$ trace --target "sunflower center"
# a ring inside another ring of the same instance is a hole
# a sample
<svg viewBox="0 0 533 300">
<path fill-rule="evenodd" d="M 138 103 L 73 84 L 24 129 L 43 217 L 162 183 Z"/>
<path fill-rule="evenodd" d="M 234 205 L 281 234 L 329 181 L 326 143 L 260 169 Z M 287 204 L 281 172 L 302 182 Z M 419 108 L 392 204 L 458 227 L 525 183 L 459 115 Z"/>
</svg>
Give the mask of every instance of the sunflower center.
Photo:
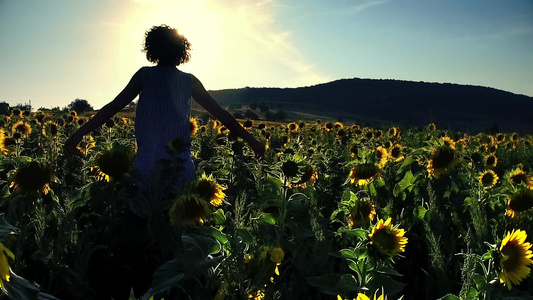
<svg viewBox="0 0 533 300">
<path fill-rule="evenodd" d="M 447 168 L 453 161 L 455 156 L 454 150 L 447 146 L 443 146 L 445 147 L 440 147 L 435 154 L 433 160 L 433 167 L 437 169 L 443 168 Z"/>
<path fill-rule="evenodd" d="M 396 236 L 388 231 L 388 230 L 383 229 L 375 232 L 372 238 L 373 241 L 378 247 L 387 252 L 392 251 L 396 248 L 397 244 L 396 240 Z"/>
<path fill-rule="evenodd" d="M 484 173 L 481 180 L 483 185 L 491 185 L 493 183 L 494 179 L 494 177 L 492 173 Z"/>
<path fill-rule="evenodd" d="M 355 169 L 355 177 L 359 179 L 368 179 L 374 176 L 375 176 L 378 171 L 378 169 L 375 165 L 371 164 L 361 164 L 363 165 L 358 165 Z"/>
<path fill-rule="evenodd" d="M 207 215 L 207 213 L 204 206 L 195 199 L 191 198 L 186 200 L 183 206 L 184 212 L 184 216 L 193 220 L 205 219 Z"/>
<path fill-rule="evenodd" d="M 533 208 L 533 191 L 531 190 L 525 190 L 520 192 L 513 197 L 509 203 L 509 208 L 516 212 L 522 212 L 530 209 Z"/>
<path fill-rule="evenodd" d="M 205 199 L 210 199 L 215 195 L 216 191 L 216 187 L 207 180 L 200 180 L 197 185 L 197 189 L 196 189 L 199 195 Z"/>
<path fill-rule="evenodd" d="M 507 271 L 512 271 L 516 269 L 520 264 L 521 250 L 519 245 L 514 241 L 508 243 L 502 248 L 501 253 L 507 258 L 502 262 L 503 268 Z"/>
<path fill-rule="evenodd" d="M 526 173 L 518 173 L 518 174 L 511 176 L 511 178 L 515 184 L 517 184 L 526 183 L 527 185 L 528 179 Z"/>
<path fill-rule="evenodd" d="M 362 201 L 357 204 L 352 210 L 350 216 L 353 219 L 354 223 L 358 224 L 358 223 L 366 220 L 371 218 L 370 217 L 372 212 L 372 204 L 366 201 Z"/>
<path fill-rule="evenodd" d="M 400 156 L 401 152 L 401 150 L 397 147 L 396 147 L 392 149 L 391 154 L 394 158 L 396 158 Z"/>
<path fill-rule="evenodd" d="M 288 177 L 294 177 L 298 175 L 298 165 L 296 162 L 289 160 L 285 162 L 284 162 L 282 166 L 282 170 L 284 174 Z"/>
</svg>

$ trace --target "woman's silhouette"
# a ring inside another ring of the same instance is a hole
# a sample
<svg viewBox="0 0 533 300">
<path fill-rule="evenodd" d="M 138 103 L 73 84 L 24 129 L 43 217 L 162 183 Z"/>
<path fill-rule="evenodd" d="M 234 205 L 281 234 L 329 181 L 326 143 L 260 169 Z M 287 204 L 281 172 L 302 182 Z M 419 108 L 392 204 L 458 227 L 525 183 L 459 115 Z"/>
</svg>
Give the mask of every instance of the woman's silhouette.
<svg viewBox="0 0 533 300">
<path fill-rule="evenodd" d="M 147 179 L 151 177 L 158 160 L 169 157 L 167 145 L 170 140 L 177 137 L 181 138 L 187 147 L 186 151 L 182 151 L 182 157 L 185 161 L 184 169 L 176 184 L 181 185 L 194 178 L 194 167 L 190 153 L 190 101 L 191 97 L 217 119 L 233 134 L 237 135 L 247 142 L 255 153 L 256 157 L 260 157 L 264 154 L 265 146 L 257 140 L 239 124 L 231 114 L 217 104 L 194 75 L 180 71 L 175 67 L 189 60 L 190 45 L 186 38 L 179 34 L 177 30 L 165 25 L 152 27 L 145 35 L 144 51 L 148 60 L 158 65 L 150 67 L 142 67 L 135 73 L 128 84 L 118 95 L 115 99 L 106 105 L 89 121 L 81 127 L 65 142 L 64 153 L 69 156 L 76 151 L 76 147 L 83 137 L 103 124 L 133 100 L 140 94 L 136 110 L 135 125 L 135 133 L 138 149 L 135 161 L 135 168 Z"/>
<path fill-rule="evenodd" d="M 64 143 L 64 154 L 69 156 L 76 152 L 76 147 L 83 137 L 106 122 L 139 95 L 135 120 L 135 134 L 138 148 L 135 160 L 135 168 L 140 173 L 144 183 L 144 189 L 148 188 L 151 179 L 157 171 L 157 162 L 162 159 L 168 159 L 172 156 L 167 146 L 171 139 L 180 138 L 187 148 L 178 155 L 185 163 L 173 185 L 182 186 L 193 179 L 195 173 L 190 151 L 190 107 L 192 98 L 216 118 L 233 134 L 240 137 L 248 143 L 258 158 L 264 154 L 265 146 L 258 141 L 237 122 L 234 117 L 216 103 L 214 99 L 208 94 L 200 81 L 193 75 L 181 71 L 175 67 L 189 60 L 190 45 L 186 38 L 179 34 L 177 30 L 165 25 L 152 27 L 145 35 L 144 51 L 148 60 L 157 66 L 142 67 L 135 73 L 125 88 L 117 95 L 115 99 L 103 107 L 97 114 L 81 127 Z M 157 265 L 145 263 L 144 251 L 147 247 L 140 237 L 145 236 L 148 229 L 146 218 L 127 210 L 124 215 L 115 220 L 115 232 L 117 248 L 112 251 L 115 258 L 111 272 L 112 282 L 104 282 L 97 278 L 93 285 L 100 299 L 128 299 L 130 286 L 137 293 L 142 293 L 151 285 L 151 275 Z M 91 260 L 98 264 L 98 257 Z"/>
</svg>

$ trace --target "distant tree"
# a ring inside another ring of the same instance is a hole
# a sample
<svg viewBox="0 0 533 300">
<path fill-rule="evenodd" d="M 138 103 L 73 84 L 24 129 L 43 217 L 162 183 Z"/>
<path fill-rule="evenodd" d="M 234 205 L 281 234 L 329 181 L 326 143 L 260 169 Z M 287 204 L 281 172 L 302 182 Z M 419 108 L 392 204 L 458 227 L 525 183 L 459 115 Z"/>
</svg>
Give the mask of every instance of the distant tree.
<svg viewBox="0 0 533 300">
<path fill-rule="evenodd" d="M 245 118 L 253 120 L 258 120 L 259 118 L 259 117 L 256 113 L 249 109 L 245 111 L 244 116 Z"/>
<path fill-rule="evenodd" d="M 19 103 L 15 105 L 16 106 L 11 107 L 11 109 L 16 108 L 22 111 L 31 111 L 31 106 L 28 104 L 23 104 Z"/>
<path fill-rule="evenodd" d="M 80 114 L 84 112 L 94 110 L 87 100 L 78 98 L 73 101 L 67 106 L 69 110 L 73 110 Z"/>
<path fill-rule="evenodd" d="M 229 104 L 229 108 L 234 110 L 242 108 L 242 104 L 234 102 Z"/>
<path fill-rule="evenodd" d="M 269 107 L 268 106 L 264 104 L 260 104 L 259 107 L 261 113 L 265 113 L 269 111 Z"/>
<path fill-rule="evenodd" d="M 267 111 L 269 112 L 266 112 L 264 116 L 265 118 L 265 120 L 270 121 L 274 121 L 275 119 L 275 113 L 271 111 Z"/>
<path fill-rule="evenodd" d="M 234 113 L 233 114 L 234 118 L 239 119 L 244 119 L 244 118 L 243 114 L 239 111 L 238 111 Z"/>
<path fill-rule="evenodd" d="M 284 121 L 287 117 L 287 113 L 281 110 L 280 109 L 277 113 L 276 111 L 275 118 L 276 116 L 276 121 Z"/>
<path fill-rule="evenodd" d="M 270 111 L 269 110 L 266 114 L 265 112 L 265 119 L 268 121 L 284 121 L 287 117 L 287 113 L 281 110 L 276 112 Z"/>
<path fill-rule="evenodd" d="M 127 105 L 124 107 L 122 111 L 131 112 L 135 112 L 136 110 L 137 102 L 133 101 L 131 102 Z"/>
<path fill-rule="evenodd" d="M 3 115 L 9 115 L 11 113 L 10 106 L 9 104 L 5 102 L 1 102 L 0 105 L 0 114 Z"/>
<path fill-rule="evenodd" d="M 256 110 L 258 108 L 258 104 L 254 102 L 249 105 L 249 106 L 251 110 Z"/>
</svg>

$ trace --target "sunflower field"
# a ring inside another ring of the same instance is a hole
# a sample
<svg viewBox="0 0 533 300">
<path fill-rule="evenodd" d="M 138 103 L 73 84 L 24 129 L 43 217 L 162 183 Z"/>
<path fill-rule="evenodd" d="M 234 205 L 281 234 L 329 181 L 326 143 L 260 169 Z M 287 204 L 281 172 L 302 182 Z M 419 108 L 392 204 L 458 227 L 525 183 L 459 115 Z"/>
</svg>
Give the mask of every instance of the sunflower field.
<svg viewBox="0 0 533 300">
<path fill-rule="evenodd" d="M 132 166 L 136 149 L 133 120 L 116 116 L 81 142 L 76 156 L 64 157 L 62 147 L 65 140 L 90 118 L 75 113 L 26 112 L 14 109 L 11 116 L 0 117 L 0 299 L 101 299 L 124 282 L 133 282 L 143 274 L 146 279 L 127 291 L 132 299 L 532 299 L 533 181 L 533 136 L 514 133 L 470 134 L 440 129 L 434 123 L 422 128 L 374 127 L 328 122 L 267 123 L 259 121 L 243 121 L 242 125 L 267 146 L 266 155 L 257 161 L 248 145 L 234 136 L 217 121 L 202 122 L 191 118 L 192 152 L 198 178 L 182 189 L 164 188 L 183 165 L 179 158 L 160 162 L 158 175 L 147 190 L 140 188 L 140 178 Z M 170 154 L 189 150 L 178 138 L 168 143 Z"/>
</svg>

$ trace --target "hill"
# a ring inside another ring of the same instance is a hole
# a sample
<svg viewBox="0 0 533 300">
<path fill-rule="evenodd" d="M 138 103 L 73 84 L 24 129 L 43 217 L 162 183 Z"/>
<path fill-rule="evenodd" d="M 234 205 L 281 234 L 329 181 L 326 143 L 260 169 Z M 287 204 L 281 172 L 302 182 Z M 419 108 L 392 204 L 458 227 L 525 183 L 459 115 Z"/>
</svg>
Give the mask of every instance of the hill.
<svg viewBox="0 0 533 300">
<path fill-rule="evenodd" d="M 448 128 L 471 132 L 483 131 L 496 125 L 500 131 L 529 133 L 533 132 L 533 98 L 487 87 L 442 83 L 415 82 L 411 81 L 366 79 L 352 78 L 354 79 L 343 79 L 307 87 L 293 88 L 245 88 L 210 91 L 211 95 L 223 106 L 230 106 L 234 104 L 247 105 L 260 103 L 270 108 L 291 112 L 298 112 L 301 117 L 306 114 L 320 118 L 370 124 L 400 124 L 412 126 L 422 126 L 434 121 L 440 128 Z"/>
</svg>

